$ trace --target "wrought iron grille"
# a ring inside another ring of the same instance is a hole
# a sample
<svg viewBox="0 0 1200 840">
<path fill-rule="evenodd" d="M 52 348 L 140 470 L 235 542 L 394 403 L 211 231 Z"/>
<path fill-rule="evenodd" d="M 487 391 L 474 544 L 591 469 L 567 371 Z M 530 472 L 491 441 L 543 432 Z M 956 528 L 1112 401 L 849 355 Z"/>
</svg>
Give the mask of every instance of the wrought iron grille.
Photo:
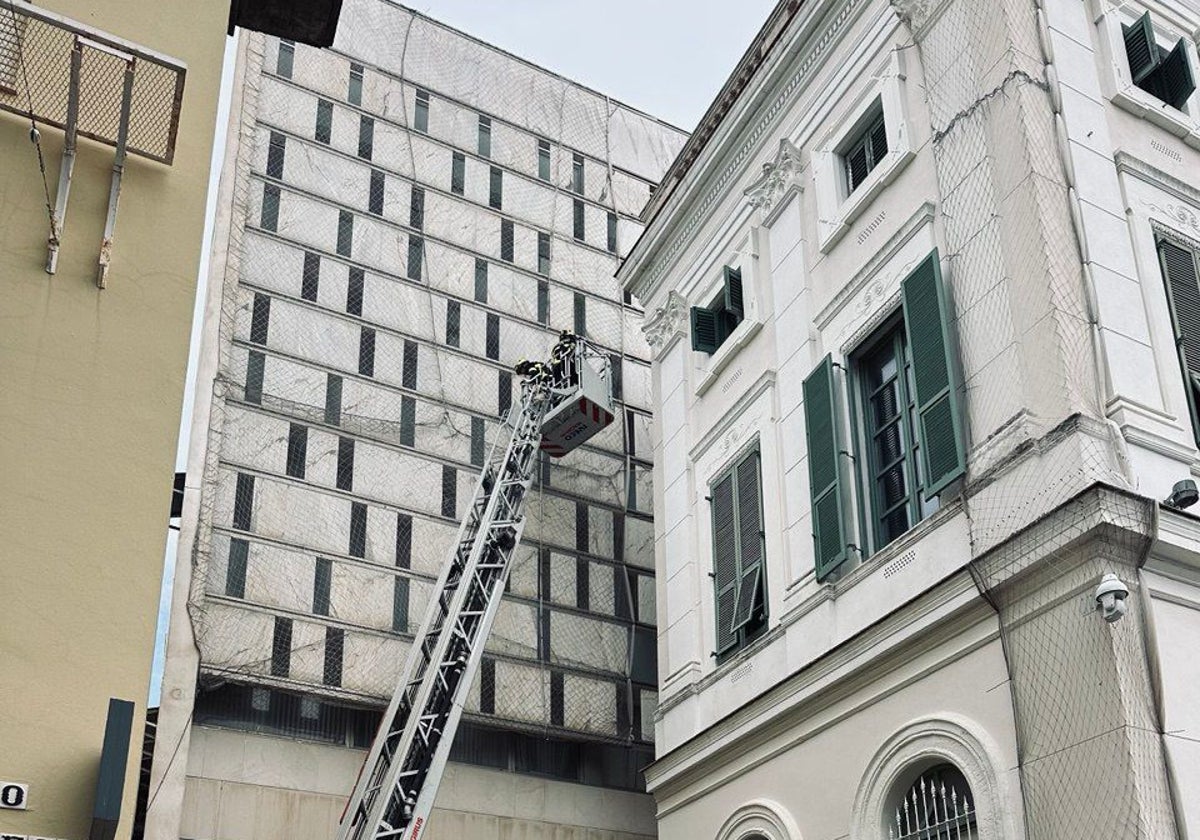
<svg viewBox="0 0 1200 840">
<path fill-rule="evenodd" d="M 894 826 L 889 826 L 889 840 L 978 840 L 975 805 L 970 801 L 970 791 L 965 786 L 960 793 L 953 780 L 944 779 L 941 768 L 934 768 L 922 775 L 909 789 L 894 815 Z"/>
<path fill-rule="evenodd" d="M 186 64 L 58 15 L 15 0 L 0 0 L 0 109 L 67 130 L 72 70 L 72 54 L 78 44 L 80 51 L 77 134 L 116 147 L 119 139 L 126 67 L 131 58 L 134 67 L 129 114 L 127 146 L 128 152 L 168 164 L 173 160 L 186 72 Z"/>
</svg>

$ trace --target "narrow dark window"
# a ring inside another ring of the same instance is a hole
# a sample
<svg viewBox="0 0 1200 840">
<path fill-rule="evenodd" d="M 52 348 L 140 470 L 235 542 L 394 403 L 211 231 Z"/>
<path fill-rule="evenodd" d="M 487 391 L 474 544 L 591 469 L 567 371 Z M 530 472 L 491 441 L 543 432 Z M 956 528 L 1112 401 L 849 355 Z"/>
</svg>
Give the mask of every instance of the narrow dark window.
<svg viewBox="0 0 1200 840">
<path fill-rule="evenodd" d="M 400 422 L 400 445 L 411 446 L 415 445 L 415 399 L 404 395 L 401 399 Z"/>
<path fill-rule="evenodd" d="M 342 490 L 349 491 L 353 490 L 353 480 L 355 445 L 354 439 L 345 437 L 339 437 L 337 455 L 336 478 L 336 488 Z"/>
<path fill-rule="evenodd" d="M 409 340 L 405 340 L 404 345 L 402 365 L 402 386 L 409 389 L 417 389 L 418 367 L 418 346 L 416 342 Z"/>
<path fill-rule="evenodd" d="M 552 559 L 550 550 L 542 547 L 538 552 L 538 594 L 539 600 L 549 603 L 552 599 Z"/>
<path fill-rule="evenodd" d="M 415 97 L 414 130 L 424 133 L 428 132 L 430 101 L 430 94 L 426 91 L 418 89 Z"/>
<path fill-rule="evenodd" d="M 323 683 L 330 686 L 340 686 L 342 681 L 344 639 L 345 631 L 341 628 L 327 627 L 324 654 Z"/>
<path fill-rule="evenodd" d="M 366 547 L 367 519 L 367 508 L 365 504 L 357 502 L 352 502 L 351 509 L 348 554 L 353 557 L 364 558 Z"/>
<path fill-rule="evenodd" d="M 230 544 L 225 586 L 225 594 L 230 597 L 244 598 L 248 559 L 248 541 L 238 538 L 232 538 Z"/>
<path fill-rule="evenodd" d="M 456 301 L 447 301 L 446 322 L 446 345 L 459 348 L 460 338 L 461 310 L 460 304 Z"/>
<path fill-rule="evenodd" d="M 274 623 L 271 662 L 271 676 L 288 677 L 290 672 L 290 661 L 292 645 L 292 619 L 276 617 Z"/>
<path fill-rule="evenodd" d="M 263 198 L 262 203 L 260 225 L 264 230 L 275 232 L 278 228 L 278 224 L 280 204 L 280 188 L 273 184 L 264 184 Z"/>
<path fill-rule="evenodd" d="M 464 195 L 465 179 L 465 156 L 459 152 L 454 152 L 452 157 L 451 192 L 458 195 Z"/>
<path fill-rule="evenodd" d="M 482 466 L 484 461 L 485 453 L 485 424 L 483 418 L 479 417 L 471 417 L 471 442 L 470 459 L 472 464 L 476 466 Z"/>
<path fill-rule="evenodd" d="M 347 96 L 348 102 L 355 105 L 361 105 L 362 99 L 362 94 L 364 70 L 362 64 L 351 63 L 350 67 Z"/>
<path fill-rule="evenodd" d="M 351 256 L 353 236 L 354 218 L 353 214 L 345 210 L 340 210 L 337 229 L 336 253 L 342 256 Z"/>
<path fill-rule="evenodd" d="M 341 376 L 333 374 L 327 374 L 324 414 L 324 423 L 331 425 L 339 425 L 341 416 L 342 390 L 343 381 Z"/>
<path fill-rule="evenodd" d="M 330 615 L 330 598 L 332 563 L 328 558 L 317 557 L 315 562 L 314 575 L 312 612 L 317 615 Z"/>
<path fill-rule="evenodd" d="M 278 48 L 276 68 L 276 74 L 282 77 L 290 79 L 293 74 L 295 45 L 293 41 L 280 39 Z"/>
<path fill-rule="evenodd" d="M 253 343 L 266 345 L 268 338 L 271 298 L 260 293 L 255 293 L 253 304 L 249 339 Z"/>
<path fill-rule="evenodd" d="M 360 331 L 360 343 L 359 350 L 358 371 L 361 375 L 370 377 L 374 375 L 375 351 L 375 344 L 376 334 L 374 328 L 362 327 Z"/>
<path fill-rule="evenodd" d="M 539 609 L 538 648 L 538 659 L 543 662 L 549 662 L 552 656 L 551 639 L 551 611 L 548 605 L 549 600 L 548 589 L 543 589 L 543 599 L 544 603 Z M 548 580 L 548 575 L 543 577 L 543 580 Z"/>
<path fill-rule="evenodd" d="M 400 513 L 397 517 L 396 542 L 396 559 L 395 563 L 398 568 L 411 569 L 411 559 L 413 528 L 413 518 L 410 514 Z"/>
<path fill-rule="evenodd" d="M 453 466 L 443 465 L 441 512 L 443 516 L 452 518 L 456 517 L 457 474 Z"/>
<path fill-rule="evenodd" d="M 422 237 L 414 235 L 410 235 L 408 239 L 407 254 L 407 275 L 411 280 L 420 281 L 422 278 L 424 243 Z"/>
<path fill-rule="evenodd" d="M 550 677 L 550 725 L 564 726 L 564 676 L 562 672 L 552 671 Z"/>
<path fill-rule="evenodd" d="M 478 145 L 477 150 L 479 155 L 486 158 L 491 157 L 491 119 L 481 114 L 478 119 Z"/>
<path fill-rule="evenodd" d="M 500 255 L 502 260 L 511 263 L 514 259 L 514 240 L 515 234 L 513 221 L 506 219 L 501 219 L 500 246 Z"/>
<path fill-rule="evenodd" d="M 493 658 L 485 656 L 481 659 L 480 670 L 480 712 L 486 714 L 495 714 L 496 677 L 496 663 Z"/>
<path fill-rule="evenodd" d="M 498 360 L 500 356 L 500 324 L 498 315 L 490 313 L 486 317 L 486 326 L 485 353 L 488 359 Z"/>
<path fill-rule="evenodd" d="M 610 354 L 611 385 L 612 397 L 617 400 L 623 400 L 623 360 L 620 354 Z"/>
<path fill-rule="evenodd" d="M 618 218 L 616 214 L 609 212 L 607 215 L 607 250 L 611 253 L 617 253 L 618 246 L 617 241 L 617 224 Z"/>
<path fill-rule="evenodd" d="M 585 209 L 583 200 L 575 199 L 573 202 L 573 235 L 576 240 L 582 242 L 586 240 L 585 215 Z"/>
<path fill-rule="evenodd" d="M 635 455 L 637 451 L 636 436 L 636 413 L 628 408 L 625 411 L 625 452 L 630 455 Z"/>
<path fill-rule="evenodd" d="M 589 516 L 587 503 L 577 502 L 575 514 L 575 547 L 577 551 L 588 552 L 590 543 L 589 536 Z"/>
<path fill-rule="evenodd" d="M 423 228 L 424 221 L 425 193 L 424 189 L 414 185 L 411 192 L 409 224 L 412 227 L 419 230 Z"/>
<path fill-rule="evenodd" d="M 573 156 L 572 183 L 572 190 L 577 194 L 582 195 L 585 189 L 584 180 L 584 156 L 575 152 Z"/>
<path fill-rule="evenodd" d="M 248 352 L 246 379 L 244 393 L 246 403 L 261 404 L 262 398 L 265 358 L 264 353 L 252 350 Z"/>
<path fill-rule="evenodd" d="M 549 233 L 538 232 L 538 260 L 537 269 L 538 273 L 544 276 L 548 276 L 550 272 L 551 254 L 551 239 Z"/>
<path fill-rule="evenodd" d="M 848 194 L 853 193 L 875 167 L 882 161 L 888 150 L 886 126 L 882 106 L 876 103 L 875 112 L 867 126 L 849 142 L 843 156 L 843 161 Z"/>
<path fill-rule="evenodd" d="M 590 562 L 585 558 L 579 556 L 576 560 L 576 582 L 575 605 L 578 609 L 590 610 L 590 595 L 589 588 Z"/>
<path fill-rule="evenodd" d="M 495 209 L 502 209 L 503 178 L 503 171 L 497 167 L 490 167 L 489 176 L 489 206 Z"/>
<path fill-rule="evenodd" d="M 357 153 L 359 157 L 368 161 L 372 159 L 373 150 L 374 120 L 370 117 L 363 115 L 360 118 L 358 145 Z"/>
<path fill-rule="evenodd" d="M 537 319 L 539 323 L 547 324 L 549 315 L 549 285 L 547 281 L 539 280 L 537 290 Z"/>
<path fill-rule="evenodd" d="M 368 212 L 382 216 L 384 207 L 385 187 L 385 177 L 383 172 L 376 170 L 371 170 L 368 194 Z"/>
<path fill-rule="evenodd" d="M 551 485 L 551 477 L 552 473 L 551 468 L 551 458 L 544 451 L 540 453 L 540 480 L 541 484 L 547 487 Z"/>
<path fill-rule="evenodd" d="M 408 631 L 409 615 L 410 582 L 408 578 L 397 576 L 394 580 L 393 607 L 392 616 L 392 628 L 393 632 L 405 633 Z"/>
<path fill-rule="evenodd" d="M 331 102 L 321 99 L 317 103 L 314 137 L 316 141 L 325 144 L 330 143 L 333 111 L 333 106 Z"/>
<path fill-rule="evenodd" d="M 303 479 L 305 477 L 307 450 L 308 427 L 293 423 L 289 427 L 289 432 L 286 465 L 286 474 L 291 477 Z"/>
<path fill-rule="evenodd" d="M 580 336 L 586 336 L 587 332 L 586 313 L 586 300 L 585 296 L 579 293 L 574 293 L 574 332 Z"/>
<path fill-rule="evenodd" d="M 502 416 L 511 408 L 512 394 L 512 378 L 510 373 L 506 371 L 498 371 L 498 415 Z"/>
<path fill-rule="evenodd" d="M 274 178 L 282 178 L 285 157 L 286 137 L 280 133 L 272 131 L 270 133 L 266 171 L 267 175 Z"/>
<path fill-rule="evenodd" d="M 551 146 L 548 140 L 538 139 L 537 144 L 538 168 L 538 177 L 543 180 L 548 181 L 551 179 Z"/>
<path fill-rule="evenodd" d="M 346 302 L 346 310 L 348 314 L 362 316 L 365 279 L 365 273 L 363 269 L 358 267 L 350 267 L 348 274 L 348 280 Z"/>
<path fill-rule="evenodd" d="M 320 269 L 320 255 L 310 252 L 305 252 L 303 261 L 301 295 L 302 299 L 316 302 L 318 294 Z"/>
<path fill-rule="evenodd" d="M 488 264 L 484 259 L 476 258 L 475 263 L 475 289 L 474 296 L 476 301 L 482 303 L 486 303 L 488 299 Z"/>
</svg>

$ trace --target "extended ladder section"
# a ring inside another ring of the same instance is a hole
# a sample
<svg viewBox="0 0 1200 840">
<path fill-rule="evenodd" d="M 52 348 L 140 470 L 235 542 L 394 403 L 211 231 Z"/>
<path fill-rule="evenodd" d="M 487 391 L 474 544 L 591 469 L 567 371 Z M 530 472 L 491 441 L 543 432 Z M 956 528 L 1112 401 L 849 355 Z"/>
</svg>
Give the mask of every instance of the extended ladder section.
<svg viewBox="0 0 1200 840">
<path fill-rule="evenodd" d="M 460 527 L 454 548 L 438 579 L 433 598 L 411 648 L 400 679 L 342 818 L 338 840 L 418 839 L 427 823 L 468 691 L 474 678 L 506 584 L 511 559 L 524 529 L 523 505 L 536 469 L 546 415 L 568 402 L 578 405 L 586 386 L 612 422 L 609 360 L 585 342 L 566 335 L 555 349 L 562 364 L 523 363 L 520 401 L 502 427 Z M 588 377 L 600 377 L 603 393 L 596 386 Z"/>
</svg>

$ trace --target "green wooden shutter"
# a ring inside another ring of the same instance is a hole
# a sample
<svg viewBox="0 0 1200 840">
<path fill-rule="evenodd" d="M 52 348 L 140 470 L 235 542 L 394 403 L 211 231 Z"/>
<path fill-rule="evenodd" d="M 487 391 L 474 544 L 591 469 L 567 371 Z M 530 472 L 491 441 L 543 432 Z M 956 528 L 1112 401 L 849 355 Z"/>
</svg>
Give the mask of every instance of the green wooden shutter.
<svg viewBox="0 0 1200 840">
<path fill-rule="evenodd" d="M 914 400 L 918 412 L 917 429 L 923 471 L 925 497 L 936 495 L 965 472 L 965 451 L 957 393 L 959 385 L 953 360 L 948 306 L 941 278 L 938 252 L 936 248 L 902 283 L 904 319 L 912 363 L 915 389 Z"/>
<path fill-rule="evenodd" d="M 760 457 L 758 452 L 753 452 L 741 461 L 735 469 L 736 491 L 738 557 L 739 561 L 737 592 L 731 629 L 735 631 L 746 625 L 761 612 L 763 587 L 764 537 L 762 519 Z"/>
<path fill-rule="evenodd" d="M 1176 46 L 1160 65 L 1155 73 L 1160 99 L 1180 111 L 1195 90 L 1195 82 L 1187 55 L 1184 40 L 1180 39 Z"/>
<path fill-rule="evenodd" d="M 1157 67 L 1159 57 L 1149 11 L 1131 26 L 1122 26 L 1127 58 L 1134 83 L 1138 84 Z"/>
<path fill-rule="evenodd" d="M 803 392 L 816 564 L 817 581 L 823 580 L 847 559 L 846 532 L 841 487 L 840 454 L 840 435 L 835 406 L 832 356 L 827 355 L 803 382 Z"/>
<path fill-rule="evenodd" d="M 737 529 L 734 501 L 734 476 L 729 474 L 713 486 L 711 502 L 713 525 L 713 556 L 716 630 L 716 653 L 723 653 L 736 645 L 737 635 L 732 628 L 738 578 L 738 568 L 736 551 Z"/>
<path fill-rule="evenodd" d="M 717 316 L 716 312 L 700 307 L 691 307 L 691 329 L 692 349 L 703 352 L 711 353 L 715 351 L 719 345 Z"/>
<path fill-rule="evenodd" d="M 744 303 L 741 271 L 727 266 L 724 269 L 724 309 L 738 317 L 739 321 L 744 317 Z"/>
<path fill-rule="evenodd" d="M 1194 431 L 1198 443 L 1200 443 L 1200 408 L 1197 404 L 1197 392 L 1200 388 L 1200 291 L 1195 253 L 1164 239 L 1159 239 L 1158 248 L 1161 268 L 1168 290 L 1176 345 L 1185 381 L 1185 388 Z"/>
</svg>

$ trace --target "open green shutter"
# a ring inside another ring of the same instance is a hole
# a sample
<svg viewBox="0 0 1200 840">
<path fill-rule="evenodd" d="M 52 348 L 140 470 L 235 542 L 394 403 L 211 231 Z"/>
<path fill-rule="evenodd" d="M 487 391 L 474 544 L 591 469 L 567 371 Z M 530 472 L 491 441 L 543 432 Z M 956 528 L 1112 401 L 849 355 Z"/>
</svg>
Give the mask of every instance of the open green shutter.
<svg viewBox="0 0 1200 840">
<path fill-rule="evenodd" d="M 731 629 L 737 592 L 738 570 L 736 550 L 737 524 L 734 500 L 734 476 L 730 474 L 713 486 L 711 503 L 713 524 L 713 555 L 716 632 L 716 652 L 720 654 L 735 646 L 738 635 Z"/>
<path fill-rule="evenodd" d="M 1158 48 L 1154 36 L 1150 13 L 1146 12 L 1140 19 L 1131 26 L 1122 26 L 1127 58 L 1134 83 L 1138 84 L 1158 66 Z"/>
<path fill-rule="evenodd" d="M 759 453 L 753 452 L 741 461 L 735 469 L 738 531 L 739 576 L 731 630 L 735 631 L 746 625 L 761 612 L 763 585 L 764 535 L 763 534 Z"/>
<path fill-rule="evenodd" d="M 712 353 L 719 347 L 718 334 L 717 314 L 711 310 L 701 307 L 691 307 L 691 329 L 692 349 L 703 352 Z"/>
<path fill-rule="evenodd" d="M 1195 82 L 1187 55 L 1184 40 L 1181 39 L 1175 47 L 1159 66 L 1155 72 L 1156 89 L 1161 100 L 1181 111 L 1195 90 Z"/>
<path fill-rule="evenodd" d="M 740 269 L 736 269 L 726 266 L 724 270 L 724 306 L 725 310 L 736 315 L 739 320 L 744 317 L 744 304 L 742 280 Z"/>
<path fill-rule="evenodd" d="M 820 582 L 847 559 L 846 532 L 841 487 L 840 452 L 840 433 L 836 415 L 832 356 L 827 355 L 803 382 L 803 392 L 815 552 L 816 577 Z"/>
<path fill-rule="evenodd" d="M 1159 239 L 1158 248 L 1161 268 L 1168 289 L 1176 344 L 1185 382 L 1185 388 L 1197 442 L 1200 443 L 1200 408 L 1197 404 L 1197 391 L 1200 387 L 1200 289 L 1195 253 L 1166 239 Z"/>
<path fill-rule="evenodd" d="M 926 498 L 936 495 L 965 472 L 965 451 L 957 392 L 959 385 L 953 360 L 948 306 L 940 272 L 938 253 L 936 249 L 902 282 L 903 311 L 913 370 L 918 438 L 923 471 L 923 488 Z"/>
</svg>

